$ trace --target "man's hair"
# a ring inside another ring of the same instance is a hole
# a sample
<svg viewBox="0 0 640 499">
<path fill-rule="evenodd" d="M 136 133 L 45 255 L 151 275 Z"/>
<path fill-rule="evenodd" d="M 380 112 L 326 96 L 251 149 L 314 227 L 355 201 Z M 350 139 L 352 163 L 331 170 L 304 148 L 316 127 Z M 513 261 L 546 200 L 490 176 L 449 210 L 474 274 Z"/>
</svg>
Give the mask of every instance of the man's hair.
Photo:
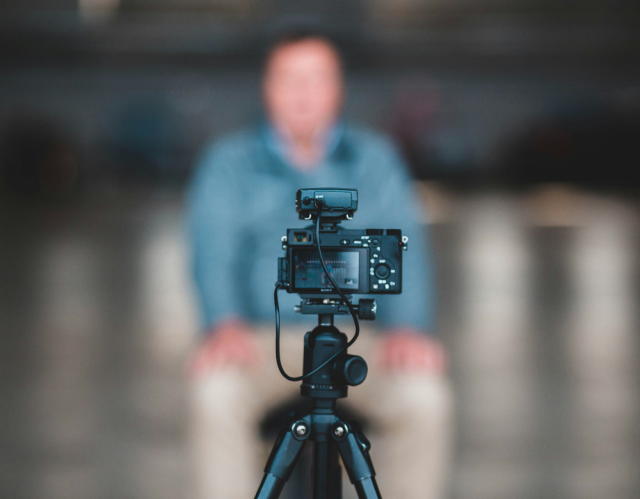
<svg viewBox="0 0 640 499">
<path fill-rule="evenodd" d="M 320 41 L 328 45 L 335 53 L 340 64 L 343 64 L 342 55 L 339 47 L 335 40 L 326 32 L 318 29 L 303 27 L 297 27 L 281 31 L 277 33 L 269 40 L 263 61 L 263 70 L 266 69 L 276 51 L 284 47 L 295 44 L 307 41 L 316 40 Z"/>
</svg>

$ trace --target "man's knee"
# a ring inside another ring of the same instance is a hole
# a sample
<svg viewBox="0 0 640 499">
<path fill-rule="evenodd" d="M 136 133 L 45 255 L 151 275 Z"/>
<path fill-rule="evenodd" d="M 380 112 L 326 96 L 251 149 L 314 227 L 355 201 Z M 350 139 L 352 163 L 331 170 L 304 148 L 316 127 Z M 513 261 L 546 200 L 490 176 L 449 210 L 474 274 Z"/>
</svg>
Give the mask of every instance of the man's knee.
<svg viewBox="0 0 640 499">
<path fill-rule="evenodd" d="M 217 370 L 195 381 L 192 386 L 192 404 L 196 414 L 205 419 L 211 424 L 221 425 L 222 428 L 228 424 L 236 425 L 244 423 L 248 424 L 253 421 L 255 399 L 253 391 L 253 384 L 249 376 L 239 371 L 233 370 Z"/>
<path fill-rule="evenodd" d="M 380 392 L 381 417 L 383 426 L 402 424 L 413 427 L 430 423 L 438 425 L 447 424 L 452 416 L 452 391 L 448 380 L 443 376 L 407 375 L 398 374 L 388 379 L 385 383 L 384 395 Z"/>
</svg>

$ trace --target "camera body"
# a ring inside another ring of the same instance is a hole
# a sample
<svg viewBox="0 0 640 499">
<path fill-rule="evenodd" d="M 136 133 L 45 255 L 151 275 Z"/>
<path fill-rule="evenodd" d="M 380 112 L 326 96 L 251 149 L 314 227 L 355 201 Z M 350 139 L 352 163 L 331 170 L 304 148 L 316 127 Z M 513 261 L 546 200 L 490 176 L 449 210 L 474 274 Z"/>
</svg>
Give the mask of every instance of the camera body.
<svg viewBox="0 0 640 499">
<path fill-rule="evenodd" d="M 340 288 L 347 294 L 399 294 L 402 290 L 402 254 L 407 245 L 399 229 L 377 229 L 353 230 L 332 226 L 320 230 L 320 242 L 325 262 L 332 276 Z M 325 275 L 316 250 L 315 233 L 311 227 L 306 229 L 288 229 L 287 235 L 283 240 L 283 247 L 286 251 L 286 256 L 279 259 L 278 283 L 288 292 L 309 295 L 336 294 L 335 290 Z"/>
</svg>

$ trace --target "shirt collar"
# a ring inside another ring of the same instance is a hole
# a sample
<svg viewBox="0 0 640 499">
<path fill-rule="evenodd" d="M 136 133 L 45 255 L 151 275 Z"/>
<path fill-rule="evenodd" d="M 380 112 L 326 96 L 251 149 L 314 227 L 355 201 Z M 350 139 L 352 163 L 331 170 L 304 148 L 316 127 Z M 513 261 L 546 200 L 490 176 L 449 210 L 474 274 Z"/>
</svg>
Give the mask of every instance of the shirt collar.
<svg viewBox="0 0 640 499">
<path fill-rule="evenodd" d="M 282 137 L 278 131 L 268 120 L 264 120 L 260 127 L 261 134 L 269 150 L 279 158 L 283 163 L 292 168 L 287 158 L 286 151 L 286 139 Z M 326 145 L 325 158 L 330 157 L 337 149 L 344 135 L 345 127 L 344 121 L 340 120 L 333 125 L 327 132 L 324 139 Z"/>
</svg>

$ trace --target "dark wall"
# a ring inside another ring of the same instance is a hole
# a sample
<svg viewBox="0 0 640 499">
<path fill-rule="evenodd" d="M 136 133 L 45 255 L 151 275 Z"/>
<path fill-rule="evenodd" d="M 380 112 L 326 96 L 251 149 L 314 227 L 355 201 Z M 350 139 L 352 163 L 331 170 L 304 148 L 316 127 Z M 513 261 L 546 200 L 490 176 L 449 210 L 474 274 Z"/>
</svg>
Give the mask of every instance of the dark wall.
<svg viewBox="0 0 640 499">
<path fill-rule="evenodd" d="M 522 1 L 483 3 L 461 1 L 442 5 L 388 1 L 360 3 L 326 2 L 226 2 L 121 0 L 113 12 L 78 11 L 76 2 L 4 2 L 0 9 L 0 143 L 4 184 L 18 191 L 61 191 L 137 180 L 175 183 L 185 181 L 198 151 L 208 138 L 253 123 L 260 117 L 259 68 L 265 41 L 277 27 L 300 22 L 326 27 L 340 43 L 347 61 L 349 96 L 345 113 L 350 120 L 386 130 L 396 137 L 417 176 L 468 183 L 495 179 L 524 184 L 547 180 L 584 181 L 585 161 L 598 178 L 597 167 L 603 161 L 622 166 L 624 157 L 634 157 L 640 101 L 640 34 L 636 2 L 564 2 Z M 599 170 L 619 184 L 627 168 Z"/>
</svg>

